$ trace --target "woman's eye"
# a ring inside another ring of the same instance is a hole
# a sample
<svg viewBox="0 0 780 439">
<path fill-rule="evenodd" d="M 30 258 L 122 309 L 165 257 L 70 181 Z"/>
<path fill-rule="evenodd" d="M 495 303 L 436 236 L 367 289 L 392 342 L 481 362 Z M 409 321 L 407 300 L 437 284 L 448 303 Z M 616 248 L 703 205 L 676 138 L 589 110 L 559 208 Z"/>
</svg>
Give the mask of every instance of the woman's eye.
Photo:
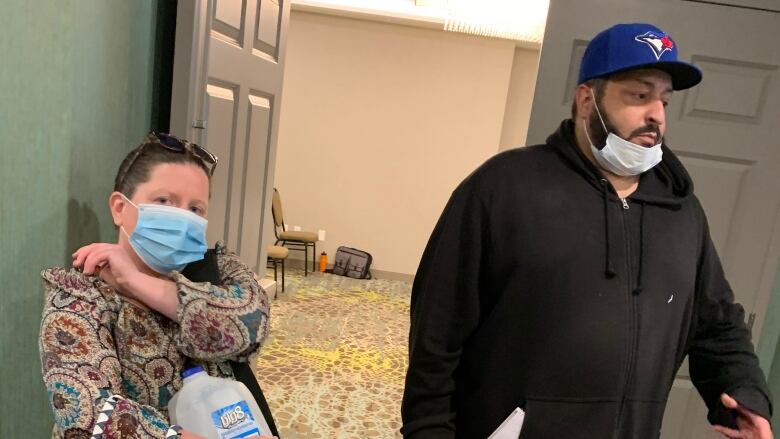
<svg viewBox="0 0 780 439">
<path fill-rule="evenodd" d="M 169 204 L 171 200 L 166 197 L 159 197 L 155 199 L 156 202 L 160 204 Z"/>
</svg>

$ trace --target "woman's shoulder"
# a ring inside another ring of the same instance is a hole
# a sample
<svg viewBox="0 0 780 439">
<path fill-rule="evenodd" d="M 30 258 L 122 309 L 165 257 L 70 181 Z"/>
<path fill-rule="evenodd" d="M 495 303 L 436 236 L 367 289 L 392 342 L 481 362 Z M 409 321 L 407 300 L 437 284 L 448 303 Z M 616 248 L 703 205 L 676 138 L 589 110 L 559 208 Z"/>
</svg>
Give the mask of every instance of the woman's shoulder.
<svg viewBox="0 0 780 439">
<path fill-rule="evenodd" d="M 44 282 L 44 293 L 47 298 L 52 294 L 66 295 L 78 299 L 92 303 L 101 302 L 116 295 L 111 288 L 94 276 L 88 276 L 75 269 L 66 269 L 62 267 L 51 267 L 41 271 L 41 276 Z"/>
<path fill-rule="evenodd" d="M 223 241 L 217 241 L 214 247 L 214 251 L 217 260 L 220 265 L 228 264 L 232 264 L 238 262 L 240 263 L 240 259 L 239 255 L 235 252 L 227 248 Z"/>
<path fill-rule="evenodd" d="M 221 273 L 230 272 L 234 272 L 237 270 L 252 271 L 246 263 L 242 261 L 238 253 L 232 250 L 228 249 L 222 241 L 218 241 L 215 245 L 214 250 L 216 256 L 217 264 Z"/>
</svg>

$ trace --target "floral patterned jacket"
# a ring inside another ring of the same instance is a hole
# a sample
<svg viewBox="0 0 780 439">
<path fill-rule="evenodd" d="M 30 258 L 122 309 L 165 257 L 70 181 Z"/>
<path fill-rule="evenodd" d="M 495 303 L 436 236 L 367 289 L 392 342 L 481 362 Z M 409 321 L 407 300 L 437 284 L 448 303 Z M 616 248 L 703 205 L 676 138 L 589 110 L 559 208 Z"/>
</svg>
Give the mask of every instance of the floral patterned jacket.
<svg viewBox="0 0 780 439">
<path fill-rule="evenodd" d="M 54 268 L 43 270 L 45 299 L 39 342 L 43 376 L 55 420 L 52 438 L 91 438 L 103 406 L 114 406 L 107 419 L 101 415 L 102 438 L 165 438 L 169 425 L 167 406 L 170 399 L 182 386 L 180 375 L 187 359 L 202 366 L 213 376 L 233 377 L 227 360 L 244 361 L 259 348 L 268 331 L 269 304 L 267 296 L 256 281 L 253 272 L 232 253 L 226 252 L 224 246 L 218 244 L 216 250 L 221 285 L 192 282 L 176 271 L 168 277 L 177 284 L 179 302 L 177 323 L 154 311 L 143 309 L 123 299 L 114 289 L 97 277 L 87 276 L 73 269 Z"/>
</svg>

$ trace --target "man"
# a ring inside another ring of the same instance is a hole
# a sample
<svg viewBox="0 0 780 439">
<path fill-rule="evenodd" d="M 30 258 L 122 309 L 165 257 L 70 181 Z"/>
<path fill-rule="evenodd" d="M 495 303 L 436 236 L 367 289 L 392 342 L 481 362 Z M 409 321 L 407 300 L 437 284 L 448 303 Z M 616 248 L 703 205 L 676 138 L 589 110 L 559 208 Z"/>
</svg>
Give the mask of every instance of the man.
<svg viewBox="0 0 780 439">
<path fill-rule="evenodd" d="M 665 108 L 674 91 L 696 86 L 702 76 L 698 68 L 678 60 L 675 42 L 658 28 L 645 24 L 618 24 L 594 37 L 584 54 L 572 114 L 544 144 L 516 149 L 495 156 L 469 176 L 454 192 L 432 234 L 421 261 L 412 292 L 409 368 L 402 407 L 404 438 L 487 438 L 517 406 L 526 411 L 520 437 L 526 439 L 569 438 L 658 438 L 666 402 L 675 374 L 688 354 L 692 380 L 709 408 L 708 418 L 716 430 L 730 438 L 770 438 L 771 402 L 765 380 L 753 351 L 742 307 L 735 302 L 709 234 L 706 218 L 684 167 L 662 140 L 666 131 Z"/>
</svg>

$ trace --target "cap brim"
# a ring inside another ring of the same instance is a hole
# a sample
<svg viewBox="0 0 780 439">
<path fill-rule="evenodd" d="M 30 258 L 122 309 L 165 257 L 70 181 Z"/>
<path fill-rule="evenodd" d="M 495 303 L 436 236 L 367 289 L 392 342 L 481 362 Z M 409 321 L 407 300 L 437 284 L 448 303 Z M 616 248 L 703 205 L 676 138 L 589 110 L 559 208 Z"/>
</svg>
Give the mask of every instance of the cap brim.
<svg viewBox="0 0 780 439">
<path fill-rule="evenodd" d="M 653 63 L 637 65 L 618 71 L 610 73 L 610 75 L 620 72 L 641 69 L 657 69 L 665 72 L 669 74 L 672 80 L 672 87 L 675 91 L 688 89 L 696 85 L 701 82 L 703 76 L 701 70 L 697 67 L 691 64 L 680 61 L 663 61 Z"/>
<path fill-rule="evenodd" d="M 671 76 L 674 90 L 682 90 L 690 88 L 701 82 L 703 76 L 701 70 L 694 65 L 679 61 L 671 61 L 667 62 L 663 62 L 652 65 L 656 68 L 666 72 Z"/>
</svg>

